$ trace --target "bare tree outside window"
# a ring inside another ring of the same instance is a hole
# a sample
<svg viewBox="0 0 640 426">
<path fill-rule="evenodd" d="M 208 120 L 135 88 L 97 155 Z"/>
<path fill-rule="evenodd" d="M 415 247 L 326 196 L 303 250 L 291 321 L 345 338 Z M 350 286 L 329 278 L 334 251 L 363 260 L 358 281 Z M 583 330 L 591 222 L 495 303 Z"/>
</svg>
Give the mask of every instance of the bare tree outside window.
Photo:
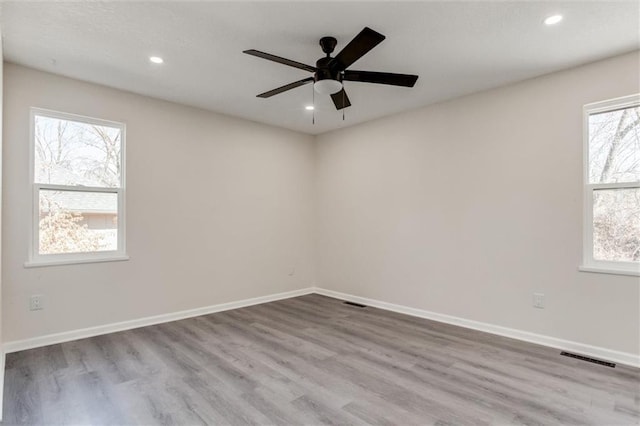
<svg viewBox="0 0 640 426">
<path fill-rule="evenodd" d="M 119 128 L 113 128 L 43 116 L 35 116 L 35 183 L 43 183 L 65 185 L 77 185 L 97 187 L 110 187 L 115 188 L 120 186 L 121 164 L 121 132 Z"/>
<path fill-rule="evenodd" d="M 589 115 L 588 120 L 589 142 L 589 156 L 588 183 L 593 187 L 593 260 L 624 262 L 640 262 L 640 185 L 636 185 L 640 180 L 640 107 L 634 106 Z"/>
<path fill-rule="evenodd" d="M 34 182 L 37 188 L 39 201 L 38 246 L 38 255 L 114 251 L 118 249 L 118 193 L 116 189 L 121 188 L 122 170 L 122 128 L 37 114 L 34 117 Z"/>
</svg>

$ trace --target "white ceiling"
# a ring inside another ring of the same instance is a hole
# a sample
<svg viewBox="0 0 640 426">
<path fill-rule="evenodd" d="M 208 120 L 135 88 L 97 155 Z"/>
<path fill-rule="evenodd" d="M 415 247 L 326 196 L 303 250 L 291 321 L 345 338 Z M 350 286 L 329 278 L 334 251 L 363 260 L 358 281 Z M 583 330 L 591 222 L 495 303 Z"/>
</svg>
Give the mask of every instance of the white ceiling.
<svg viewBox="0 0 640 426">
<path fill-rule="evenodd" d="M 585 1 L 361 2 L 211 2 L 12 2 L 2 1 L 1 18 L 5 60 L 58 74 L 312 134 L 317 134 L 421 106 L 638 49 L 640 41 L 640 2 Z M 257 94 L 309 76 L 307 72 L 243 54 L 243 50 L 254 48 L 311 65 L 323 55 L 317 41 L 326 34 L 338 38 L 336 53 L 366 25 L 387 36 L 386 40 L 349 68 L 353 69 L 416 74 L 420 77 L 414 89 L 346 81 L 345 86 L 352 103 L 344 122 L 328 96 L 316 96 L 315 126 L 304 106 L 312 103 L 312 85 L 307 85 L 268 99 L 255 98 Z M 545 16 L 561 12 L 565 21 L 549 28 L 542 23 Z M 148 57 L 157 54 L 165 59 L 163 66 L 149 64 Z"/>
</svg>

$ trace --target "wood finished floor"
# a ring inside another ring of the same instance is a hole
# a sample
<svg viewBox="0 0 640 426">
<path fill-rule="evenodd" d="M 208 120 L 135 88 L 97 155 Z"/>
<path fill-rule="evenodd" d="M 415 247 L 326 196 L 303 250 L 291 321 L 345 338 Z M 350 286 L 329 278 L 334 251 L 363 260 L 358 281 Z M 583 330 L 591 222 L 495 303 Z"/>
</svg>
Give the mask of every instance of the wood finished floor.
<svg viewBox="0 0 640 426">
<path fill-rule="evenodd" d="M 7 355 L 3 424 L 110 424 L 114 425 L 279 424 L 375 424 L 386 425 L 445 424 L 530 424 L 631 425 L 640 423 L 640 370 L 621 366 L 614 369 L 560 356 L 557 350 L 368 307 L 361 309 L 321 295 L 307 296 L 30 350 Z"/>
</svg>

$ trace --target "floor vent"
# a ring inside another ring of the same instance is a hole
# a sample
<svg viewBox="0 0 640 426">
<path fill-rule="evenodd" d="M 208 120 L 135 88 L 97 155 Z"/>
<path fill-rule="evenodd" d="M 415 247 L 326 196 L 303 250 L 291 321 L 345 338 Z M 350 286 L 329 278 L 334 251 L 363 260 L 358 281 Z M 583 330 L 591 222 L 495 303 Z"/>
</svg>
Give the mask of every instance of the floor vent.
<svg viewBox="0 0 640 426">
<path fill-rule="evenodd" d="M 342 303 L 360 308 L 364 308 L 368 306 L 365 305 L 353 302 L 346 301 Z"/>
<path fill-rule="evenodd" d="M 563 351 L 560 355 L 570 357 L 577 359 L 597 364 L 613 368 L 615 368 L 616 364 L 611 362 L 601 360 L 592 358 L 585 356 L 568 352 Z"/>
</svg>

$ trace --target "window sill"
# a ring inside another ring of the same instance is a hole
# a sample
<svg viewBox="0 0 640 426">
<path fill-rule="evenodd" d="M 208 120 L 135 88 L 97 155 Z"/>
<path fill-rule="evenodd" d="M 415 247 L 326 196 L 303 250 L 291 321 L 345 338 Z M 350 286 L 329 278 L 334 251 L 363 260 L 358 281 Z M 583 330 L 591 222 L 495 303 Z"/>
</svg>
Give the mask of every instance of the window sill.
<svg viewBox="0 0 640 426">
<path fill-rule="evenodd" d="M 66 259 L 48 260 L 28 261 L 24 263 L 24 268 L 32 268 L 53 266 L 68 265 L 81 264 L 96 263 L 109 262 L 128 261 L 130 258 L 126 255 L 117 255 L 113 256 L 109 256 L 93 258 L 75 259 Z"/>
<path fill-rule="evenodd" d="M 636 269 L 635 270 L 631 269 L 617 269 L 600 267 L 586 266 L 579 266 L 578 269 L 579 271 L 584 272 L 596 273 L 617 275 L 634 276 L 640 276 L 640 270 Z"/>
</svg>

